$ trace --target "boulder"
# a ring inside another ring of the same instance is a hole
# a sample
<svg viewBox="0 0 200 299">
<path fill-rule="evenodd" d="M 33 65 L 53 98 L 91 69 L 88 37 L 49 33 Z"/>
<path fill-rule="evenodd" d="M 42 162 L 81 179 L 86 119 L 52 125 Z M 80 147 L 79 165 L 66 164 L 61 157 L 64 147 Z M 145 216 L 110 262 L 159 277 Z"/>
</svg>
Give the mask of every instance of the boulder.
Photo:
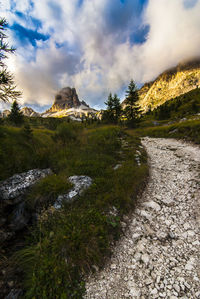
<svg viewBox="0 0 200 299">
<path fill-rule="evenodd" d="M 61 208 L 62 203 L 65 202 L 69 203 L 73 202 L 76 197 L 82 194 L 82 192 L 90 187 L 92 183 L 92 179 L 90 177 L 86 176 L 73 176 L 69 177 L 69 180 L 74 186 L 70 191 L 69 193 L 58 196 L 58 197 L 54 205 L 55 208 L 57 209 Z"/>
<path fill-rule="evenodd" d="M 4 242 L 10 240 L 15 236 L 15 232 L 19 231 L 25 228 L 32 219 L 33 217 L 32 212 L 26 208 L 25 202 L 24 200 L 28 189 L 38 181 L 48 175 L 52 174 L 52 171 L 49 169 L 42 169 L 44 170 L 37 169 L 33 169 L 23 173 L 14 175 L 8 179 L 0 183 L 0 207 L 1 205 L 0 214 L 1 218 L 0 225 L 1 228 L 0 233 L 0 242 Z"/>
<path fill-rule="evenodd" d="M 52 174 L 52 171 L 49 169 L 44 169 L 42 170 L 38 169 L 34 169 L 20 174 L 16 174 L 4 181 L 0 183 L 0 202 L 4 204 L 15 204 L 21 201 L 22 199 L 22 195 L 24 195 L 27 190 L 39 180 L 47 176 L 48 175 Z"/>
</svg>

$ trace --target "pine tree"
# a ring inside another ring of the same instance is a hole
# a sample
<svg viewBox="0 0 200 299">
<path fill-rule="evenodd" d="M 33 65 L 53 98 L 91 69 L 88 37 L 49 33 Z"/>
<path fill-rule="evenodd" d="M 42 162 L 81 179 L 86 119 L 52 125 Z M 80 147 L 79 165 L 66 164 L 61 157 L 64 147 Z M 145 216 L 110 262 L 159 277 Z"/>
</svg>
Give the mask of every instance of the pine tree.
<svg viewBox="0 0 200 299">
<path fill-rule="evenodd" d="M 4 64 L 4 59 L 6 59 L 7 58 L 7 54 L 12 53 L 14 53 L 15 49 L 13 47 L 9 47 L 8 43 L 4 42 L 7 37 L 4 32 L 5 32 L 7 25 L 8 25 L 5 19 L 0 19 L 0 99 L 4 102 L 8 102 L 9 100 L 13 100 L 17 98 L 22 94 L 14 89 L 17 87 L 14 84 L 13 75 L 8 71 L 5 62 Z"/>
<path fill-rule="evenodd" d="M 14 100 L 11 107 L 11 113 L 9 115 L 9 120 L 17 126 L 23 123 L 24 118 L 22 112 L 20 112 L 20 109 L 18 104 L 16 100 Z"/>
<path fill-rule="evenodd" d="M 113 97 L 111 93 L 110 93 L 108 97 L 108 100 L 104 103 L 107 105 L 107 109 L 104 111 L 103 116 L 102 118 L 108 122 L 115 123 L 117 123 L 119 121 L 121 114 L 121 105 L 120 100 L 116 94 L 115 93 Z"/>
<path fill-rule="evenodd" d="M 120 118 L 122 111 L 120 100 L 117 95 L 118 94 L 114 94 L 113 101 L 113 105 L 114 117 L 116 124 L 120 119 Z"/>
<path fill-rule="evenodd" d="M 125 105 L 126 103 L 125 112 L 124 110 L 126 119 L 127 117 L 128 124 L 134 127 L 138 122 L 139 120 L 139 115 L 140 109 L 137 103 L 139 99 L 138 90 L 136 85 L 134 81 L 132 80 L 131 79 L 127 92 L 126 90 L 126 94 Z"/>
<path fill-rule="evenodd" d="M 113 123 L 114 121 L 114 113 L 113 98 L 112 93 L 110 93 L 106 102 L 104 103 L 107 105 L 106 109 L 103 114 L 102 119 L 108 122 L 109 122 Z"/>
</svg>

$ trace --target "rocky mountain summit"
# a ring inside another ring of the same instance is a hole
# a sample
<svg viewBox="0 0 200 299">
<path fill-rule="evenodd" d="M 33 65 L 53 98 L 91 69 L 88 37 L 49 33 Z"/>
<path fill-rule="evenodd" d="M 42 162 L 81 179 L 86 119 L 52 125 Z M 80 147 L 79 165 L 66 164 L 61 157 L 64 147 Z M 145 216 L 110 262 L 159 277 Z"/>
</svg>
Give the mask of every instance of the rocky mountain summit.
<svg viewBox="0 0 200 299">
<path fill-rule="evenodd" d="M 25 116 L 32 117 L 36 117 L 40 116 L 40 113 L 35 112 L 32 108 L 28 107 L 23 107 L 21 110 L 22 114 Z"/>
<path fill-rule="evenodd" d="M 94 109 L 89 107 L 84 101 L 80 101 L 79 99 L 75 88 L 65 87 L 58 92 L 55 97 L 55 100 L 51 108 L 41 115 L 43 117 L 63 117 L 68 116 L 74 120 L 81 120 L 81 118 L 88 117 L 93 117 L 96 115 L 97 111 Z"/>
<path fill-rule="evenodd" d="M 50 109 L 46 112 L 57 112 L 63 110 L 72 108 L 76 108 L 80 106 L 81 104 L 81 102 L 80 102 L 75 88 L 66 87 L 62 89 L 56 94 L 54 103 Z"/>
<path fill-rule="evenodd" d="M 178 64 L 177 66 L 166 71 L 161 74 L 153 81 L 145 84 L 139 91 L 139 98 L 140 96 L 139 102 L 140 106 L 146 111 L 150 108 L 153 109 L 171 99 L 181 95 L 190 91 L 197 88 L 200 88 L 200 58 L 191 61 Z"/>
</svg>

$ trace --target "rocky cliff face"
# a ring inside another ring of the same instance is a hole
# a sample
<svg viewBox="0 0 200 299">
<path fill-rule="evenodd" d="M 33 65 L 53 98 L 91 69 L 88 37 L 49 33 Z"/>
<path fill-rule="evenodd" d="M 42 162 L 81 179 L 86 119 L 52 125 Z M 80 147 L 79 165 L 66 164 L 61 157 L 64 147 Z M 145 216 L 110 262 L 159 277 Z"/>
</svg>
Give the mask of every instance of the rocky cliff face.
<svg viewBox="0 0 200 299">
<path fill-rule="evenodd" d="M 50 109 L 49 108 L 48 112 L 56 112 L 67 109 L 79 107 L 81 104 L 81 102 L 80 102 L 75 88 L 66 87 L 62 89 L 56 94 L 54 103 Z"/>
<path fill-rule="evenodd" d="M 145 110 L 149 109 L 149 108 L 153 109 L 171 99 L 180 95 L 188 92 L 196 88 L 200 88 L 200 59 L 197 60 L 179 64 L 177 67 L 171 69 L 164 72 L 154 81 L 145 84 L 139 91 L 140 100 L 139 101 L 140 106 Z"/>
<path fill-rule="evenodd" d="M 76 92 L 75 88 L 66 87 L 62 89 L 56 94 L 54 103 L 51 108 L 41 115 L 43 117 L 65 117 L 67 116 L 74 120 L 81 121 L 82 118 L 89 117 L 94 118 L 97 112 L 96 110 L 89 107 L 84 101 L 80 101 Z"/>
</svg>

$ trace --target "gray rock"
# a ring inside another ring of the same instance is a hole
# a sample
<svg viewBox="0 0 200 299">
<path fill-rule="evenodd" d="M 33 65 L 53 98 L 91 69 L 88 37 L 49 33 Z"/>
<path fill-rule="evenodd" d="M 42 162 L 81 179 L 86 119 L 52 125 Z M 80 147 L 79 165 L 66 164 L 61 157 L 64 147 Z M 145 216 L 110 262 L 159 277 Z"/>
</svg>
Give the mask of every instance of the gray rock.
<svg viewBox="0 0 200 299">
<path fill-rule="evenodd" d="M 142 254 L 141 259 L 144 263 L 144 264 L 148 264 L 149 262 L 149 255 L 147 254 Z"/>
<path fill-rule="evenodd" d="M 73 202 L 76 197 L 82 194 L 84 190 L 88 189 L 91 185 L 92 184 L 92 180 L 90 177 L 86 176 L 71 176 L 70 178 L 69 176 L 69 181 L 74 185 L 73 189 L 67 194 L 59 195 L 54 205 L 54 208 L 57 209 L 61 208 L 63 202 L 68 203 L 69 203 Z"/>
<path fill-rule="evenodd" d="M 118 164 L 112 169 L 115 170 L 116 170 L 122 166 L 122 164 Z"/>
<path fill-rule="evenodd" d="M 20 298 L 23 294 L 23 291 L 20 289 L 12 289 L 9 294 L 4 298 L 7 299 L 16 299 Z"/>
<path fill-rule="evenodd" d="M 178 129 L 175 129 L 171 131 L 168 133 L 171 134 L 178 132 Z"/>
<path fill-rule="evenodd" d="M 161 207 L 160 209 L 160 205 L 153 201 L 148 201 L 150 202 L 145 202 L 143 205 L 148 208 L 152 208 L 154 210 L 158 212 L 159 210 L 160 212 Z"/>
<path fill-rule="evenodd" d="M 118 215 L 118 211 L 116 207 L 114 205 L 110 210 L 108 214 L 115 217 Z"/>
<path fill-rule="evenodd" d="M 158 292 L 156 288 L 154 288 L 151 292 L 152 295 L 156 295 Z"/>
<path fill-rule="evenodd" d="M 6 180 L 0 183 L 0 202 L 2 202 L 5 204 L 16 204 L 16 203 L 21 201 L 21 196 L 24 195 L 27 190 L 39 180 L 47 176 L 48 175 L 52 174 L 52 171 L 49 169 L 42 169 L 44 170 L 37 169 L 33 169 L 23 173 L 13 175 L 13 176 Z"/>
</svg>

